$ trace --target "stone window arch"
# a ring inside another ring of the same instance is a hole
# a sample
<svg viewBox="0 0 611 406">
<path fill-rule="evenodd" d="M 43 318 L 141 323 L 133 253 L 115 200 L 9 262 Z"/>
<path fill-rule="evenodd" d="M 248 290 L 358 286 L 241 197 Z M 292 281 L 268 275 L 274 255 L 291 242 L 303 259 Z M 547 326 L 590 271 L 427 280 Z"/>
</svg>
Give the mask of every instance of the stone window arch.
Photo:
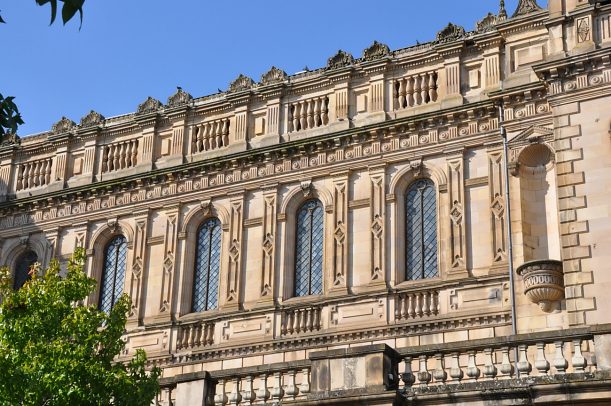
<svg viewBox="0 0 611 406">
<path fill-rule="evenodd" d="M 435 186 L 431 179 L 418 179 L 411 183 L 407 190 L 405 198 L 405 234 L 406 238 L 405 242 L 406 280 L 410 281 L 433 278 L 439 275 L 438 269 L 437 200 Z"/>
<path fill-rule="evenodd" d="M 294 296 L 298 297 L 314 295 L 319 295 L 323 293 L 323 264 L 324 242 L 324 208 L 319 199 L 311 199 L 303 203 L 296 214 L 295 255 L 295 279 Z"/>
<path fill-rule="evenodd" d="M 203 222 L 200 226 L 197 233 L 197 242 L 195 256 L 195 263 L 193 281 L 193 287 L 191 311 L 195 313 L 216 309 L 218 306 L 220 274 L 221 270 L 222 232 L 222 228 L 221 221 L 215 217 L 210 217 Z"/>
<path fill-rule="evenodd" d="M 98 308 L 103 311 L 109 312 L 116 303 L 123 293 L 125 284 L 125 279 L 127 267 L 127 239 L 122 235 L 115 235 L 106 246 L 104 252 L 104 258 L 101 282 L 100 285 L 100 294 L 98 302 Z"/>
<path fill-rule="evenodd" d="M 15 264 L 13 282 L 13 289 L 16 290 L 20 289 L 31 277 L 31 269 L 34 264 L 38 261 L 38 255 L 32 250 L 26 250 L 19 255 L 16 259 Z"/>
</svg>

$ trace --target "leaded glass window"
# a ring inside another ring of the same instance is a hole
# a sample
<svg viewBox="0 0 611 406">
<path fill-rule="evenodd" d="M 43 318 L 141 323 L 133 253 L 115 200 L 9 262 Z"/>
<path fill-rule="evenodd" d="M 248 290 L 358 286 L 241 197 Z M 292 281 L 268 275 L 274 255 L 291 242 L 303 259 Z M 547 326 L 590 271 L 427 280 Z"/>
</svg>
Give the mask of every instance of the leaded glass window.
<svg viewBox="0 0 611 406">
<path fill-rule="evenodd" d="M 437 253 L 437 210 L 436 193 L 433 181 L 426 179 L 421 179 L 411 184 L 406 193 L 406 280 L 415 280 L 431 278 L 438 276 Z"/>
<path fill-rule="evenodd" d="M 122 294 L 124 287 L 127 262 L 127 240 L 123 235 L 117 235 L 109 242 L 104 251 L 104 259 L 100 293 L 99 309 L 105 312 L 109 312 L 116 303 Z"/>
<path fill-rule="evenodd" d="M 295 296 L 302 296 L 322 294 L 323 288 L 323 269 L 324 211 L 322 203 L 318 200 L 310 200 L 301 206 L 297 214 L 296 235 L 295 268 Z"/>
<path fill-rule="evenodd" d="M 13 287 L 15 291 L 16 290 L 20 289 L 31 277 L 30 273 L 32 265 L 38 261 L 38 258 L 36 253 L 32 251 L 26 251 L 19 256 L 16 262 Z"/>
<path fill-rule="evenodd" d="M 194 284 L 192 302 L 192 312 L 199 312 L 216 309 L 218 305 L 218 295 L 220 274 L 221 256 L 221 243 L 222 229 L 220 221 L 214 217 L 205 221 L 200 227 L 198 231 L 195 264 Z"/>
</svg>

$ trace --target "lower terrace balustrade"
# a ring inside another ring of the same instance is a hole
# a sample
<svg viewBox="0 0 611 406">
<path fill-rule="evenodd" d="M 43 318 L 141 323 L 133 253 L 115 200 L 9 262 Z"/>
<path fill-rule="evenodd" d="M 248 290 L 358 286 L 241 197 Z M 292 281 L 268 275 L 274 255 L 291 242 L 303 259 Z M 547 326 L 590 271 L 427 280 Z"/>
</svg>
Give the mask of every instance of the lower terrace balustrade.
<svg viewBox="0 0 611 406">
<path fill-rule="evenodd" d="M 131 140 L 119 142 L 107 145 L 103 147 L 102 168 L 102 173 L 106 173 L 125 169 L 133 167 L 137 165 L 138 149 L 139 142 L 136 138 Z"/>
<path fill-rule="evenodd" d="M 329 124 L 329 98 L 325 96 L 292 103 L 289 108 L 289 132 L 300 131 L 320 127 Z"/>
<path fill-rule="evenodd" d="M 438 86 L 437 82 L 438 76 L 436 72 L 429 72 L 421 74 L 409 76 L 396 80 L 394 84 L 394 93 L 395 109 L 402 109 L 424 105 L 437 101 L 438 95 Z"/>
<path fill-rule="evenodd" d="M 48 185 L 51 180 L 51 174 L 53 162 L 53 158 L 47 158 L 23 163 L 19 165 L 19 169 L 16 188 L 17 191 Z"/>
</svg>

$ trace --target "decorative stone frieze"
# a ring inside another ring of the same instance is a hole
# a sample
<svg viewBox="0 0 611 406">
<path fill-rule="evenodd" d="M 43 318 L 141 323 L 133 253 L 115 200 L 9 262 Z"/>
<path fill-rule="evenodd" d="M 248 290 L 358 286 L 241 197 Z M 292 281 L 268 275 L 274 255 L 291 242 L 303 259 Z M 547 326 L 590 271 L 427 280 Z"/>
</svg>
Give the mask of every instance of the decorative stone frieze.
<svg viewBox="0 0 611 406">
<path fill-rule="evenodd" d="M 550 311 L 554 302 L 557 302 L 564 298 L 564 278 L 562 262 L 554 260 L 536 260 L 522 264 L 517 270 L 518 275 L 522 276 L 524 285 L 524 292 L 530 301 L 539 305 L 543 311 Z"/>
</svg>

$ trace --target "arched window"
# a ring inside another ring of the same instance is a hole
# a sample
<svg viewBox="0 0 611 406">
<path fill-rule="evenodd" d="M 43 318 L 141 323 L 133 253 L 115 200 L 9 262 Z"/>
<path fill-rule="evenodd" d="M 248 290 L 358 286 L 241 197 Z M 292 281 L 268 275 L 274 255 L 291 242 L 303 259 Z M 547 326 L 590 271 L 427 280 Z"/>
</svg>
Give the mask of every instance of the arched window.
<svg viewBox="0 0 611 406">
<path fill-rule="evenodd" d="M 220 221 L 215 218 L 207 219 L 200 227 L 197 236 L 197 247 L 195 263 L 195 270 L 192 303 L 192 312 L 199 312 L 216 309 L 218 305 L 218 295 L 220 274 L 221 254 L 221 241 L 222 229 Z"/>
<path fill-rule="evenodd" d="M 106 247 L 104 253 L 104 261 L 100 292 L 99 309 L 105 312 L 109 312 L 116 303 L 123 292 L 124 287 L 127 262 L 127 242 L 125 236 L 119 235 L 111 240 Z"/>
<path fill-rule="evenodd" d="M 434 183 L 427 179 L 420 179 L 411 184 L 407 190 L 406 197 L 406 280 L 415 280 L 431 278 L 438 276 L 437 253 L 437 212 L 436 193 Z"/>
<path fill-rule="evenodd" d="M 37 254 L 33 251 L 29 250 L 21 254 L 17 259 L 15 268 L 13 288 L 16 290 L 20 289 L 31 277 L 30 273 L 32 265 L 38 261 Z"/>
<path fill-rule="evenodd" d="M 309 200 L 300 207 L 297 214 L 296 237 L 295 266 L 295 296 L 302 296 L 322 294 L 323 288 L 323 254 L 324 226 L 323 222 L 324 210 L 322 203 L 318 200 Z"/>
</svg>

